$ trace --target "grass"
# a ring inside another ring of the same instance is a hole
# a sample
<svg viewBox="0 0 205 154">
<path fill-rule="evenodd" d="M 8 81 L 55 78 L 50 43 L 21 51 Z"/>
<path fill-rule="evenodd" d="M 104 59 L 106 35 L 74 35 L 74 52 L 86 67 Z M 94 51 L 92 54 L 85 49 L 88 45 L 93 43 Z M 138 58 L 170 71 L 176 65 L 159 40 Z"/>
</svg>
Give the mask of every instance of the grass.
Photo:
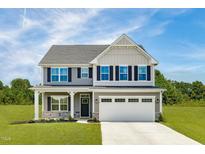
<svg viewBox="0 0 205 154">
<path fill-rule="evenodd" d="M 84 145 L 96 145 L 101 144 L 101 131 L 100 124 L 91 124 L 69 123 L 44 123 L 28 124 L 10 125 L 11 122 L 16 121 L 25 120 L 29 120 L 33 119 L 33 105 L 0 105 L 0 144 L 16 144 L 14 145 L 24 144 L 28 145 L 29 144 L 41 144 L 45 145 L 50 144 L 61 144 Z"/>
<path fill-rule="evenodd" d="M 169 127 L 199 142 L 203 144 L 205 144 L 205 107 L 198 106 L 194 105 L 193 106 L 189 104 L 188 106 L 182 105 L 184 106 L 164 106 L 163 109 L 163 115 L 165 122 L 161 122 L 164 124 Z"/>
</svg>

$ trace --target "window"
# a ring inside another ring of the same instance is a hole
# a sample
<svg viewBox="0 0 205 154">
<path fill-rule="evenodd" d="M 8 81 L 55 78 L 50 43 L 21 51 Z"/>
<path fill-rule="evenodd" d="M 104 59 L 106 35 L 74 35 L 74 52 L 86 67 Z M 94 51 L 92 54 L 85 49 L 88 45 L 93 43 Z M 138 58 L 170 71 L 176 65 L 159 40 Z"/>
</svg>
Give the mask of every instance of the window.
<svg viewBox="0 0 205 154">
<path fill-rule="evenodd" d="M 148 98 L 144 98 L 143 100 L 142 98 L 142 102 L 152 102 L 152 99 Z"/>
<path fill-rule="evenodd" d="M 120 80 L 128 80 L 128 67 L 126 66 L 120 66 Z"/>
<path fill-rule="evenodd" d="M 68 69 L 66 68 L 60 68 L 60 81 L 68 81 Z"/>
<path fill-rule="evenodd" d="M 88 78 L 89 74 L 89 72 L 88 68 L 84 67 L 86 68 L 81 68 L 81 78 Z"/>
<path fill-rule="evenodd" d="M 59 102 L 58 98 L 54 97 L 52 97 L 52 111 L 59 111 Z"/>
<path fill-rule="evenodd" d="M 66 96 L 51 96 L 52 100 L 51 98 L 51 105 L 52 103 L 51 107 L 52 111 L 68 111 L 68 97 Z"/>
<path fill-rule="evenodd" d="M 110 98 L 103 98 L 102 97 L 101 102 L 112 102 L 112 99 Z"/>
<path fill-rule="evenodd" d="M 68 81 L 68 69 L 66 68 L 51 68 L 51 76 L 52 82 L 64 82 Z"/>
<path fill-rule="evenodd" d="M 59 81 L 59 69 L 57 68 L 51 68 L 51 77 L 52 81 L 55 81 L 53 82 L 58 81 Z"/>
<path fill-rule="evenodd" d="M 147 80 L 147 66 L 139 66 L 138 69 L 138 74 L 139 80 Z"/>
<path fill-rule="evenodd" d="M 115 102 L 125 102 L 125 99 L 123 98 L 117 98 L 116 97 Z"/>
<path fill-rule="evenodd" d="M 64 98 L 60 98 L 60 110 L 63 111 L 67 111 L 68 107 L 68 104 L 67 99 L 69 98 L 65 97 Z"/>
<path fill-rule="evenodd" d="M 132 103 L 136 102 L 139 102 L 139 99 L 137 98 L 130 98 L 129 97 L 128 102 L 134 102 Z"/>
<path fill-rule="evenodd" d="M 101 66 L 101 80 L 109 80 L 109 66 Z"/>
</svg>

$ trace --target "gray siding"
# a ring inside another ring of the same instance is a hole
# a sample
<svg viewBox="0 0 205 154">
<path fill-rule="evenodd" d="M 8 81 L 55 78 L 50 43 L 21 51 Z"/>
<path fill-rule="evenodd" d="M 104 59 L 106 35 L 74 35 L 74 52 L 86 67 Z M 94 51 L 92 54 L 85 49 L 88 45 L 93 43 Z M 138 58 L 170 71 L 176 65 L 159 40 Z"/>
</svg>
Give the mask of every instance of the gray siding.
<svg viewBox="0 0 205 154">
<path fill-rule="evenodd" d="M 93 82 L 92 78 L 83 79 L 81 78 L 77 78 L 77 67 L 73 67 L 72 70 L 72 78 L 71 82 L 47 82 L 47 69 L 45 66 L 43 69 L 43 84 L 46 85 L 92 85 L 93 83 Z"/>
</svg>

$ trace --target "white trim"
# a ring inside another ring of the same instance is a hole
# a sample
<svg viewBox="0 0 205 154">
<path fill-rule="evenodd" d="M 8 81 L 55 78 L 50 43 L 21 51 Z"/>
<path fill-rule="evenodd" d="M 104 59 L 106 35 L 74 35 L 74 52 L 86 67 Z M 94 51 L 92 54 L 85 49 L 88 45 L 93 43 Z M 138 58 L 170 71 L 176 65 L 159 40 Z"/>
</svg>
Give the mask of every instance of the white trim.
<svg viewBox="0 0 205 154">
<path fill-rule="evenodd" d="M 46 93 L 42 92 L 42 114 L 44 111 L 45 102 L 44 104 L 45 101 L 45 94 Z"/>
<path fill-rule="evenodd" d="M 81 93 L 80 96 L 80 118 L 86 118 L 90 117 L 90 106 L 91 101 L 89 100 L 91 100 L 90 97 L 90 93 Z M 89 99 L 88 106 L 89 106 L 88 109 L 88 113 L 89 115 L 87 116 L 81 116 L 81 101 L 82 95 L 89 95 L 89 97 L 86 97 Z"/>
<path fill-rule="evenodd" d="M 89 67 L 93 65 L 89 64 L 39 64 L 39 66 L 46 67 L 79 67 L 84 66 L 87 67 L 85 66 Z"/>
</svg>

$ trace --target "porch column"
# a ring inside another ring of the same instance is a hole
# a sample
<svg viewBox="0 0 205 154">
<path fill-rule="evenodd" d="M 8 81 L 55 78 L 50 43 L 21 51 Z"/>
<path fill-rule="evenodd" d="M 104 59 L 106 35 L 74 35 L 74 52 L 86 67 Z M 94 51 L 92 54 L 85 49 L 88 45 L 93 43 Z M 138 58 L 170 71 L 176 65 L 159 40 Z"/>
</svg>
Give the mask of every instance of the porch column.
<svg viewBox="0 0 205 154">
<path fill-rule="evenodd" d="M 71 109 L 70 113 L 72 118 L 74 118 L 74 95 L 75 93 L 74 92 L 70 92 L 70 99 L 71 103 L 70 101 L 71 106 L 70 109 Z"/>
<path fill-rule="evenodd" d="M 162 91 L 160 91 L 160 113 L 162 113 Z"/>
<path fill-rule="evenodd" d="M 94 92 L 92 92 L 92 118 L 95 112 L 95 105 Z"/>
<path fill-rule="evenodd" d="M 39 118 L 39 92 L 35 90 L 34 97 L 34 112 L 35 116 L 34 114 L 34 120 L 38 120 Z"/>
</svg>

